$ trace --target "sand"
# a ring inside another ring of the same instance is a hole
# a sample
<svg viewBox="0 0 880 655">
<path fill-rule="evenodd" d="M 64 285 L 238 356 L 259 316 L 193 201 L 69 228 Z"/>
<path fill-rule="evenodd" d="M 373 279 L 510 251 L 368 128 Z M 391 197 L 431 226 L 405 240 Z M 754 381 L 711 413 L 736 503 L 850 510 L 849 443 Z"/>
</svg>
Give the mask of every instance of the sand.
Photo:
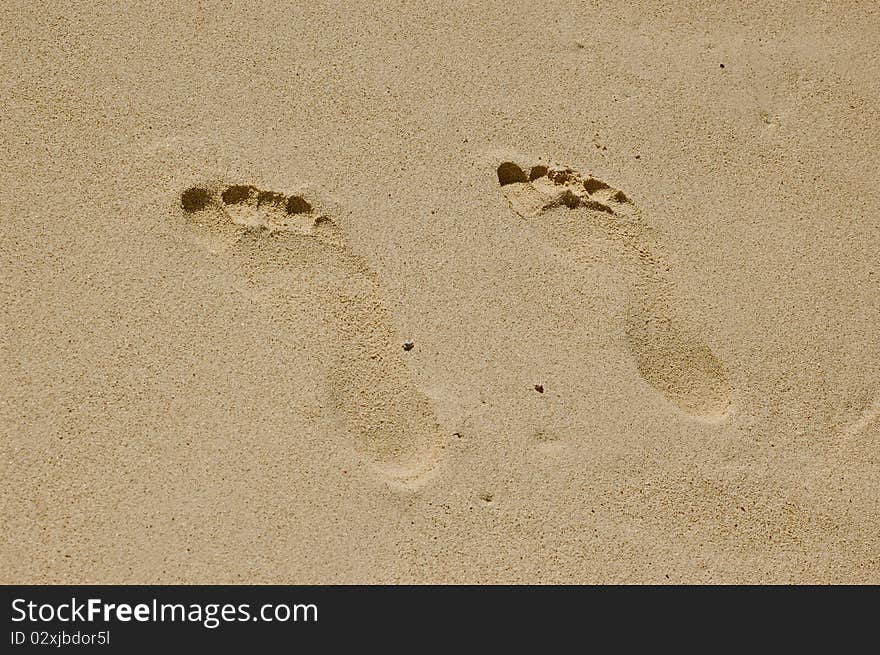
<svg viewBox="0 0 880 655">
<path fill-rule="evenodd" d="M 336 3 L 145 3 L 139 6 L 8 2 L 2 30 L 2 200 L 0 206 L 2 505 L 0 583 L 879 583 L 880 579 L 880 81 L 880 13 L 873 2 L 712 3 L 584 2 Z"/>
</svg>

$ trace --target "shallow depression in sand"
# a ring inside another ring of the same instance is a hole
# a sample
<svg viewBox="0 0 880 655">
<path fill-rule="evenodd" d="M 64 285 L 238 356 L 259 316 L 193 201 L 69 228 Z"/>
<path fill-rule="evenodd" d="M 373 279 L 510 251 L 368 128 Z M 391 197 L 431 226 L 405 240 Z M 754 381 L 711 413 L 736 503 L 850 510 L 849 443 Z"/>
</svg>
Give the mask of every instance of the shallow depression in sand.
<svg viewBox="0 0 880 655">
<path fill-rule="evenodd" d="M 541 164 L 524 166 L 506 160 L 498 165 L 496 172 L 499 184 L 513 211 L 537 227 L 549 239 L 576 255 L 588 248 L 584 234 L 584 226 L 596 227 L 618 246 L 619 254 L 628 260 L 630 299 L 626 322 L 625 335 L 638 371 L 647 382 L 681 410 L 695 417 L 711 421 L 723 420 L 730 408 L 731 391 L 725 366 L 696 332 L 689 327 L 683 309 L 673 295 L 664 259 L 647 237 L 645 219 L 623 191 L 614 188 L 605 182 L 567 167 L 552 167 Z M 560 208 L 566 212 L 564 221 L 557 219 Z"/>
<path fill-rule="evenodd" d="M 333 332 L 313 346 L 328 363 L 328 382 L 332 404 L 346 431 L 354 436 L 357 449 L 370 459 L 371 465 L 388 483 L 403 489 L 414 489 L 424 484 L 439 467 L 442 447 L 439 424 L 429 401 L 416 387 L 405 363 L 400 358 L 401 337 L 395 331 L 379 280 L 363 260 L 349 248 L 332 210 L 302 194 L 262 190 L 251 184 L 231 184 L 212 189 L 208 186 L 192 187 L 181 192 L 180 201 L 187 222 L 219 255 L 229 257 L 229 265 L 244 274 L 269 306 L 278 308 L 278 324 L 289 333 L 289 338 L 298 339 L 295 309 L 285 306 L 293 301 L 285 291 L 285 270 L 313 269 L 314 300 Z"/>
</svg>

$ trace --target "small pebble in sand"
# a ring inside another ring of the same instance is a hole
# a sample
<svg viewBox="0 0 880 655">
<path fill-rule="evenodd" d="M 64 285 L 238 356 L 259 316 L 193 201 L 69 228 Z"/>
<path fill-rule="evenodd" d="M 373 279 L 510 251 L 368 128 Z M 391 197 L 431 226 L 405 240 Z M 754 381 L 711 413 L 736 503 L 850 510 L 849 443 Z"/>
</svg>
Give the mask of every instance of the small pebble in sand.
<svg viewBox="0 0 880 655">
<path fill-rule="evenodd" d="M 544 388 L 542 384 L 536 384 L 535 383 L 534 388 L 538 393 L 544 393 Z"/>
<path fill-rule="evenodd" d="M 406 351 L 413 349 L 415 343 L 411 340 L 406 340 L 403 344 L 403 349 Z"/>
</svg>

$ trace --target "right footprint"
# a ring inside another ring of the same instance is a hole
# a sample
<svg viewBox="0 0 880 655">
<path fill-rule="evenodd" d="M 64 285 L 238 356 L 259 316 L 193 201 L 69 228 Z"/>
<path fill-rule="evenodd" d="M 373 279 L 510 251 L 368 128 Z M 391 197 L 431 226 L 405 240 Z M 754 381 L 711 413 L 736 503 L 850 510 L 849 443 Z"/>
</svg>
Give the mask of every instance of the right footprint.
<svg viewBox="0 0 880 655">
<path fill-rule="evenodd" d="M 665 276 L 668 267 L 651 241 L 650 229 L 639 211 L 622 192 L 599 180 L 569 168 L 551 167 L 540 164 L 524 167 L 515 162 L 505 161 L 497 167 L 498 182 L 513 211 L 533 225 L 543 237 L 581 261 L 604 258 L 600 247 L 612 246 L 617 259 L 622 260 L 631 294 L 626 319 L 626 338 L 638 369 L 646 381 L 687 414 L 715 422 L 725 417 L 730 409 L 731 391 L 724 365 L 676 310 L 670 283 Z"/>
</svg>

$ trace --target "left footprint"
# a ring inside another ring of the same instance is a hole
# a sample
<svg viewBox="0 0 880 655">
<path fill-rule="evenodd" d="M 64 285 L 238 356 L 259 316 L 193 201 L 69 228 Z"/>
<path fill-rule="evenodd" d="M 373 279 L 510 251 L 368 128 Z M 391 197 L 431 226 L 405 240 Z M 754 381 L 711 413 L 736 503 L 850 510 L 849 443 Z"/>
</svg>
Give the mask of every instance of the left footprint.
<svg viewBox="0 0 880 655">
<path fill-rule="evenodd" d="M 307 189 L 294 194 L 262 190 L 249 184 L 195 186 L 184 190 L 180 196 L 180 204 L 192 234 L 208 249 L 230 258 L 276 313 L 278 322 L 290 321 L 287 271 L 305 271 L 318 307 L 335 333 L 325 354 L 329 362 L 328 383 L 332 404 L 356 441 L 356 446 L 385 480 L 395 486 L 412 489 L 426 483 L 440 467 L 444 444 L 442 433 L 430 401 L 417 388 L 403 359 L 402 339 L 393 327 L 380 282 L 363 260 L 351 250 L 337 221 L 339 212 L 335 204 Z M 290 323 L 290 332 L 296 334 L 296 324 Z"/>
</svg>

